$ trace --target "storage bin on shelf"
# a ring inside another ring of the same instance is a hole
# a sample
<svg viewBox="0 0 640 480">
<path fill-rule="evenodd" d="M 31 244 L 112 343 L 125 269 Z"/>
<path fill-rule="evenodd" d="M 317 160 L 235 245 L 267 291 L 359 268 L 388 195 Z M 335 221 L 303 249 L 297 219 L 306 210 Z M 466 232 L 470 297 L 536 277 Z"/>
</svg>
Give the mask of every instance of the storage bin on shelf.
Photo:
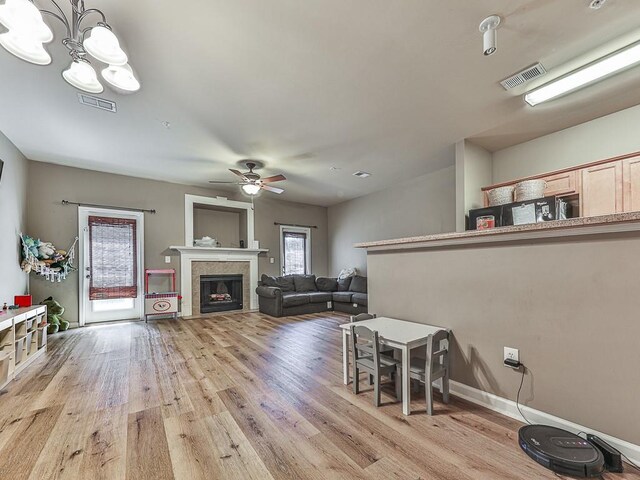
<svg viewBox="0 0 640 480">
<path fill-rule="evenodd" d="M 36 321 L 36 317 L 31 318 L 26 320 L 26 326 L 27 330 L 32 330 L 35 322 Z"/>
<path fill-rule="evenodd" d="M 11 354 L 8 352 L 0 351 L 0 386 L 4 385 L 8 382 L 9 378 L 9 370 L 11 359 Z"/>
<path fill-rule="evenodd" d="M 37 348 L 39 349 L 43 347 L 47 344 L 47 324 L 45 323 L 46 324 L 39 325 L 37 331 Z"/>
<path fill-rule="evenodd" d="M 25 337 L 25 345 L 26 355 L 28 356 L 32 353 L 33 339 L 33 331 L 28 331 Z"/>
<path fill-rule="evenodd" d="M 18 365 L 23 359 L 25 350 L 26 350 L 25 346 L 26 334 L 25 335 L 21 337 L 17 337 L 15 341 L 15 364 Z"/>
</svg>

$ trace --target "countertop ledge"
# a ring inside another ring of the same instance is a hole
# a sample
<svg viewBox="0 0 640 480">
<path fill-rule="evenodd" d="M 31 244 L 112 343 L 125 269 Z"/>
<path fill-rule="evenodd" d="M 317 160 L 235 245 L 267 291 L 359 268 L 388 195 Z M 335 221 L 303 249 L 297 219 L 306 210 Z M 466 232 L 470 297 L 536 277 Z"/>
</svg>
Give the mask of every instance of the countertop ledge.
<svg viewBox="0 0 640 480">
<path fill-rule="evenodd" d="M 408 249 L 419 249 L 462 245 L 469 244 L 495 243 L 559 237 L 566 237 L 612 233 L 640 231 L 640 212 L 630 212 L 591 217 L 584 217 L 533 224 L 497 228 L 488 230 L 457 232 L 358 243 L 353 246 L 357 248 L 362 248 L 372 251 Z"/>
</svg>

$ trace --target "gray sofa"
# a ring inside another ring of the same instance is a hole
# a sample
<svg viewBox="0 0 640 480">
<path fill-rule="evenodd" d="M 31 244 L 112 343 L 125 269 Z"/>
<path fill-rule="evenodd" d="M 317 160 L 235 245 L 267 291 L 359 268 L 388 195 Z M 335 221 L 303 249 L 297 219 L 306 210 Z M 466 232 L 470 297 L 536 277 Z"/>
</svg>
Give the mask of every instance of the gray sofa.
<svg viewBox="0 0 640 480">
<path fill-rule="evenodd" d="M 315 275 L 291 275 L 280 277 L 271 277 L 263 274 L 256 291 L 258 295 L 260 312 L 276 317 L 315 313 L 334 310 L 351 314 L 367 313 L 368 309 L 367 284 L 367 277 L 357 276 L 341 280 L 335 278 L 321 277 L 316 278 Z"/>
</svg>

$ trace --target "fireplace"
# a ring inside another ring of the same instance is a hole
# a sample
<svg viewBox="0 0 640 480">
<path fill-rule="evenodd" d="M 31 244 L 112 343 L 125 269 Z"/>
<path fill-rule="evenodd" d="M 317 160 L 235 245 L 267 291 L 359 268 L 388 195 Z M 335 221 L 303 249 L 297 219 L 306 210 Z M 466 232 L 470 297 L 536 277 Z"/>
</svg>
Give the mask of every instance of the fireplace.
<svg viewBox="0 0 640 480">
<path fill-rule="evenodd" d="M 200 275 L 200 313 L 210 313 L 243 309 L 243 275 Z"/>
</svg>

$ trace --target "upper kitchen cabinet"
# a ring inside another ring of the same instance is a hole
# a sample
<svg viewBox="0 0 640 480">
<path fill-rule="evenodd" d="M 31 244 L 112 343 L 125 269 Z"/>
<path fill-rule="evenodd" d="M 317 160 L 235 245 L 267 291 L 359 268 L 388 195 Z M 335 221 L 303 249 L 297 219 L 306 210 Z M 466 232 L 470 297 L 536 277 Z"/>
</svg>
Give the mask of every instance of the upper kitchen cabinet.
<svg viewBox="0 0 640 480">
<path fill-rule="evenodd" d="M 573 215 L 586 217 L 625 212 L 640 211 L 640 152 L 632 153 L 560 170 L 519 179 L 483 188 L 485 195 L 485 206 L 488 205 L 488 191 L 496 187 L 512 185 L 524 180 L 535 179 L 542 179 L 546 181 L 545 196 L 553 196 L 562 197 L 573 206 Z"/>
<path fill-rule="evenodd" d="M 623 211 L 623 175 L 622 160 L 600 164 L 581 169 L 582 193 L 580 197 L 581 210 L 582 216 L 588 217 L 615 213 L 619 213 Z"/>
<path fill-rule="evenodd" d="M 542 178 L 546 181 L 545 196 L 565 196 L 577 194 L 579 193 L 579 176 L 577 171 L 572 171 L 560 172 L 562 173 L 552 174 Z"/>
<path fill-rule="evenodd" d="M 640 156 L 637 157 L 629 158 L 622 161 L 623 181 L 623 208 L 625 212 L 640 211 Z"/>
</svg>

